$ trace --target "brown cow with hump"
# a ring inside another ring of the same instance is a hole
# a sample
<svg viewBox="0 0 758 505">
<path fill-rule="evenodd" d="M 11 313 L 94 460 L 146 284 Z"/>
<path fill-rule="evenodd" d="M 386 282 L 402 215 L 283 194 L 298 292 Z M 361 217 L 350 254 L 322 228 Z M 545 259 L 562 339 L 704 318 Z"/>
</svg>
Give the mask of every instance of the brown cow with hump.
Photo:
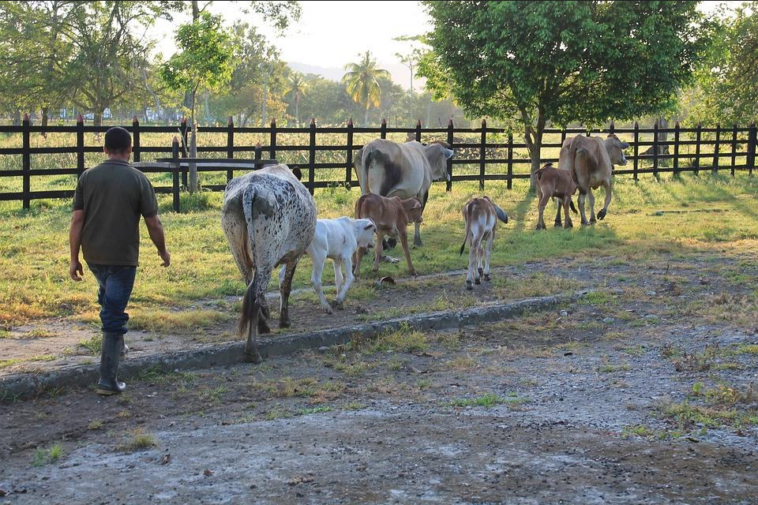
<svg viewBox="0 0 758 505">
<path fill-rule="evenodd" d="M 377 228 L 376 255 L 373 270 L 377 272 L 382 255 L 382 241 L 385 236 L 395 237 L 399 236 L 407 262 L 409 273 L 413 276 L 417 275 L 416 271 L 412 264 L 408 244 L 406 227 L 411 223 L 420 223 L 422 219 L 421 214 L 423 210 L 421 202 L 415 198 L 402 200 L 398 197 L 387 198 L 373 194 L 367 194 L 360 197 L 357 201 L 355 207 L 355 219 L 372 219 Z M 354 269 L 355 278 L 359 277 L 361 260 L 366 251 L 366 248 L 358 248 Z"/>
<path fill-rule="evenodd" d="M 625 166 L 626 162 L 623 150 L 629 147 L 628 143 L 620 141 L 615 134 L 611 134 L 604 140 L 598 137 L 579 136 L 572 138 L 567 138 L 563 143 L 559 158 L 559 169 L 570 172 L 577 184 L 580 194 L 578 199 L 582 225 L 595 224 L 594 202 L 595 198 L 591 191 L 603 185 L 605 192 L 605 200 L 603 208 L 597 213 L 597 218 L 601 220 L 605 217 L 612 197 L 612 179 L 613 165 Z M 585 207 L 585 199 L 589 195 L 590 211 L 590 220 L 586 220 Z M 560 226 L 560 206 L 555 221 L 556 226 Z"/>
</svg>

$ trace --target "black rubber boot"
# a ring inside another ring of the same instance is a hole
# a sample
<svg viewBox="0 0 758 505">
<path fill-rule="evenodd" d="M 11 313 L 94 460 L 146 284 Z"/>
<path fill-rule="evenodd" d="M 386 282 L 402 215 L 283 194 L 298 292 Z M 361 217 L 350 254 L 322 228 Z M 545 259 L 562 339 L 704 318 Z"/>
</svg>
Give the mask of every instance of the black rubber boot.
<svg viewBox="0 0 758 505">
<path fill-rule="evenodd" d="M 117 374 L 123 343 L 123 335 L 114 333 L 104 333 L 103 336 L 100 375 L 100 379 L 98 383 L 97 393 L 101 395 L 110 395 L 119 394 L 124 391 L 126 387 L 124 383 L 117 380 Z"/>
</svg>

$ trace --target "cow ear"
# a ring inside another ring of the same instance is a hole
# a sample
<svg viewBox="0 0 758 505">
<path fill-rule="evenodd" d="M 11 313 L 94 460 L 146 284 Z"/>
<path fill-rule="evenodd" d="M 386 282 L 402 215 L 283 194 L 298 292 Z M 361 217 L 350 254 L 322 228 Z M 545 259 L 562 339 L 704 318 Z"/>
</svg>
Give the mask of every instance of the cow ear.
<svg viewBox="0 0 758 505">
<path fill-rule="evenodd" d="M 451 159 L 454 155 L 454 150 L 443 148 L 443 149 L 446 159 Z"/>
<path fill-rule="evenodd" d="M 414 210 L 422 207 L 422 205 L 420 201 L 416 200 L 415 201 L 412 207 L 411 206 L 411 210 Z"/>
<path fill-rule="evenodd" d="M 374 227 L 375 225 L 373 223 L 366 225 L 364 228 L 364 230 L 368 230 Z"/>
<path fill-rule="evenodd" d="M 299 181 L 302 180 L 302 174 L 301 170 L 297 167 L 295 167 L 292 171 L 293 174 Z"/>
</svg>

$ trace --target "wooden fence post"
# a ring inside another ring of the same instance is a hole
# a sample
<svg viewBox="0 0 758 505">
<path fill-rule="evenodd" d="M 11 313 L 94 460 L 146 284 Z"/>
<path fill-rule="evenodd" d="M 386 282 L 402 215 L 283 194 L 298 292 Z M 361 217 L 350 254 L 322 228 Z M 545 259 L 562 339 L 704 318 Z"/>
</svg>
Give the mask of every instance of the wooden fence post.
<svg viewBox="0 0 758 505">
<path fill-rule="evenodd" d="M 184 147 L 182 150 L 182 158 L 188 158 L 188 135 L 187 118 L 183 117 L 181 121 L 180 128 L 182 139 L 182 143 Z M 188 187 L 188 168 L 186 169 L 182 168 L 182 186 Z"/>
<path fill-rule="evenodd" d="M 654 128 L 653 151 L 653 174 L 656 179 L 659 179 L 658 166 L 658 135 L 659 125 L 657 119 L 654 124 Z"/>
<path fill-rule="evenodd" d="M 512 189 L 513 175 L 513 135 L 510 131 L 508 135 L 507 160 L 507 177 L 508 175 L 507 184 L 507 188 L 508 190 Z M 565 138 L 565 129 L 562 134 Z"/>
<path fill-rule="evenodd" d="M 712 173 L 718 173 L 719 164 L 720 132 L 721 131 L 720 124 L 716 124 L 716 137 L 714 145 L 714 151 Z"/>
<path fill-rule="evenodd" d="M 270 159 L 276 159 L 277 135 L 276 126 L 276 120 L 272 119 L 270 126 L 271 127 L 270 134 Z"/>
<path fill-rule="evenodd" d="M 77 147 L 77 177 L 81 176 L 83 172 L 85 167 L 84 138 L 84 121 L 83 117 L 81 113 L 78 114 L 76 127 Z"/>
<path fill-rule="evenodd" d="M 175 135 L 172 142 L 172 184 L 173 206 L 173 210 L 178 213 L 180 212 L 180 196 L 179 173 L 179 140 Z"/>
<path fill-rule="evenodd" d="M 675 178 L 679 176 L 679 153 L 680 131 L 680 125 L 678 121 L 675 123 L 674 146 L 674 161 L 673 165 L 674 173 Z"/>
<path fill-rule="evenodd" d="M 748 155 L 747 162 L 749 175 L 753 176 L 752 175 L 755 163 L 756 149 L 756 144 L 758 144 L 758 132 L 756 128 L 756 124 L 752 123 L 750 126 L 750 129 L 748 137 Z"/>
<path fill-rule="evenodd" d="M 353 129 L 354 127 L 352 118 L 350 118 L 347 123 L 347 142 L 346 165 L 346 176 L 345 174 L 346 185 L 349 190 L 352 186 L 353 154 L 353 138 L 354 134 Z"/>
<path fill-rule="evenodd" d="M 384 117 L 381 121 L 381 125 L 380 138 L 382 139 L 386 139 L 387 131 L 387 123 L 385 118 Z"/>
<path fill-rule="evenodd" d="M 612 119 L 609 128 L 609 134 L 615 134 L 615 124 L 613 120 Z"/>
<path fill-rule="evenodd" d="M 479 184 L 480 192 L 484 190 L 485 167 L 486 155 L 486 119 L 483 119 L 481 129 L 480 154 L 480 165 Z"/>
<path fill-rule="evenodd" d="M 696 160 L 695 165 L 696 169 L 694 173 L 697 176 L 699 176 L 699 171 L 701 151 L 701 142 L 702 126 L 700 121 L 697 126 L 696 137 Z"/>
<path fill-rule="evenodd" d="M 737 146 L 737 138 L 738 134 L 737 129 L 737 125 L 734 123 L 733 128 L 732 144 L 731 163 L 731 176 L 734 177 L 735 175 L 736 158 Z"/>
<path fill-rule="evenodd" d="M 421 121 L 419 118 L 417 121 L 416 127 L 415 138 L 417 142 L 421 142 L 421 130 L 422 126 Z"/>
<path fill-rule="evenodd" d="M 447 130 L 447 141 L 451 149 L 453 149 L 454 137 L 454 125 L 452 117 L 449 120 Z M 452 183 L 453 167 L 452 158 L 447 160 L 447 170 L 451 180 L 446 181 L 446 191 L 449 192 L 452 190 Z"/>
<path fill-rule="evenodd" d="M 256 162 L 262 159 L 262 147 L 260 142 L 257 142 L 254 151 L 254 159 Z M 254 165 L 254 170 L 258 170 L 262 168 L 262 166 L 259 162 Z"/>
<path fill-rule="evenodd" d="M 228 118 L 227 129 L 227 158 L 231 159 L 234 158 L 234 127 L 233 116 L 230 115 Z M 231 166 L 227 171 L 226 177 L 227 183 L 233 179 L 234 175 L 234 171 Z"/>
<path fill-rule="evenodd" d="M 563 143 L 566 139 L 566 135 L 567 136 L 565 128 L 563 128 L 561 132 L 561 148 L 563 144 Z"/>
<path fill-rule="evenodd" d="M 638 170 L 639 162 L 638 158 L 639 154 L 639 126 L 637 121 L 635 121 L 634 126 L 634 151 L 633 174 L 633 180 L 638 182 Z"/>
<path fill-rule="evenodd" d="M 22 127 L 22 159 L 23 185 L 22 189 L 23 193 L 23 209 L 29 209 L 31 200 L 30 191 L 30 154 L 30 120 L 27 112 L 25 113 L 23 118 Z"/>
<path fill-rule="evenodd" d="M 134 162 L 141 162 L 140 136 L 140 130 L 139 121 L 136 113 L 133 117 L 132 131 L 133 141 L 133 158 Z"/>
<path fill-rule="evenodd" d="M 312 196 L 314 193 L 315 174 L 316 140 L 316 127 L 315 118 L 311 118 L 310 127 L 309 159 L 309 190 Z M 386 123 L 383 119 L 383 129 L 386 129 Z"/>
</svg>

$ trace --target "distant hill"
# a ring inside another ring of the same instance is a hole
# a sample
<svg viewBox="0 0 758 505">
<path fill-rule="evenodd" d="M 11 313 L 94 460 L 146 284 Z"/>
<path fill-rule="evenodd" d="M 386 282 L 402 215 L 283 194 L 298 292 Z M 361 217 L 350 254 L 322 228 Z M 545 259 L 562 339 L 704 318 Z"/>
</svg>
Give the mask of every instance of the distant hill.
<svg viewBox="0 0 758 505">
<path fill-rule="evenodd" d="M 297 62 L 287 63 L 291 69 L 304 74 L 317 74 L 327 79 L 339 82 L 342 78 L 345 72 L 342 68 L 332 67 L 324 67 Z M 409 88 L 409 69 L 401 64 L 379 64 L 379 67 L 389 71 L 394 82 L 405 89 Z M 414 90 L 419 91 L 422 87 L 425 81 L 424 79 L 414 79 Z"/>
</svg>

